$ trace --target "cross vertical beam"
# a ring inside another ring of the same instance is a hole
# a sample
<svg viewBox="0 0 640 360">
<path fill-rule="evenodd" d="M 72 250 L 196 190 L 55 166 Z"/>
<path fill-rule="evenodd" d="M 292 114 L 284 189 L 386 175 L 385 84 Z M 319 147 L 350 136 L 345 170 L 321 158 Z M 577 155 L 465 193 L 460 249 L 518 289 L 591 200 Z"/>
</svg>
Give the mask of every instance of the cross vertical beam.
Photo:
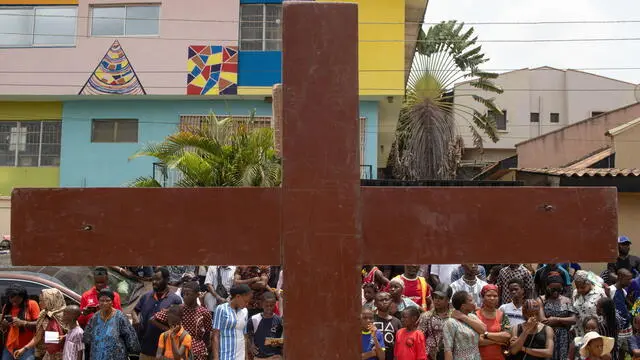
<svg viewBox="0 0 640 360">
<path fill-rule="evenodd" d="M 283 157 L 282 228 L 283 262 L 286 279 L 285 305 L 287 313 L 285 321 L 286 337 L 285 356 L 289 359 L 356 359 L 360 357 L 359 340 L 359 266 L 361 259 L 361 239 L 359 231 L 359 203 L 360 183 L 358 169 L 358 112 L 358 55 L 357 8 L 355 4 L 326 4 L 310 2 L 293 4 L 285 3 L 283 21 Z"/>
</svg>

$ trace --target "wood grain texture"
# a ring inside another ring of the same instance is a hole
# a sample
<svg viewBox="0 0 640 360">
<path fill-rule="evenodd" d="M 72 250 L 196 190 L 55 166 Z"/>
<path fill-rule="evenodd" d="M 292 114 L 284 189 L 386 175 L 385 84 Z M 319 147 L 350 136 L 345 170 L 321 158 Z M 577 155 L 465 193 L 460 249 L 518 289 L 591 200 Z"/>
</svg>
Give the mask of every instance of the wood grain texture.
<svg viewBox="0 0 640 360">
<path fill-rule="evenodd" d="M 435 188 L 385 188 L 363 187 L 362 194 L 364 253 L 364 262 L 373 264 L 490 263 L 555 263 L 568 260 L 588 262 L 600 262 L 611 261 L 617 257 L 617 194 L 615 188 Z"/>
<path fill-rule="evenodd" d="M 12 196 L 12 259 L 14 264 L 27 265 L 47 264 L 52 265 L 176 265 L 199 264 L 277 264 L 280 259 L 280 201 L 279 188 L 207 188 L 191 189 L 169 188 L 164 189 L 140 188 L 63 188 L 59 189 L 15 189 Z"/>
<path fill-rule="evenodd" d="M 305 4 L 285 4 L 283 27 L 283 152 L 284 156 L 283 211 L 283 251 L 285 278 L 285 324 L 287 340 L 284 356 L 288 359 L 360 359 L 360 346 L 359 315 L 361 306 L 359 297 L 360 279 L 359 270 L 361 245 L 358 231 L 359 175 L 359 128 L 357 8 L 355 4 L 331 4 L 310 2 Z"/>
</svg>

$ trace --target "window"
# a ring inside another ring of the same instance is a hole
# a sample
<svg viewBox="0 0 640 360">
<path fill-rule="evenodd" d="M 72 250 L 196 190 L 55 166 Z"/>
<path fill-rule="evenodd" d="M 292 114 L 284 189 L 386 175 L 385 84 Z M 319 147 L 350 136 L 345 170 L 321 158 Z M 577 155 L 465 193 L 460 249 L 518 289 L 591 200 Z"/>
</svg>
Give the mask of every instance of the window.
<svg viewBox="0 0 640 360">
<path fill-rule="evenodd" d="M 59 166 L 60 159 L 61 121 L 24 121 L 16 122 L 0 121 L 0 166 L 38 167 L 39 166 Z"/>
<path fill-rule="evenodd" d="M 134 143 L 138 141 L 138 119 L 94 119 L 92 122 L 92 128 L 91 141 L 95 143 L 123 143 L 132 142 Z"/>
<path fill-rule="evenodd" d="M 550 113 L 550 122 L 553 123 L 559 123 L 559 113 Z"/>
<path fill-rule="evenodd" d="M 507 111 L 505 110 L 502 111 L 502 115 L 492 110 L 489 110 L 487 115 L 489 116 L 487 117 L 494 119 L 494 120 L 496 124 L 496 129 L 505 131 L 507 129 L 506 125 L 507 121 Z"/>
<path fill-rule="evenodd" d="M 219 121 L 223 118 L 230 117 L 238 124 L 242 122 L 246 124 L 251 128 L 256 128 L 271 127 L 271 117 L 267 116 L 253 116 L 253 120 L 250 124 L 251 116 L 240 116 L 232 115 L 230 116 L 218 117 Z M 181 115 L 180 118 L 180 131 L 187 131 L 190 129 L 197 129 L 201 127 L 203 122 L 207 119 L 208 115 Z"/>
<path fill-rule="evenodd" d="M 0 46 L 5 47 L 59 46 L 75 46 L 77 14 L 77 7 L 53 7 L 37 6 L 35 7 L 0 7 Z"/>
<path fill-rule="evenodd" d="M 91 36 L 134 36 L 159 35 L 159 13 L 160 9 L 159 5 L 151 5 L 149 6 L 130 6 L 108 7 L 92 7 Z"/>
<path fill-rule="evenodd" d="M 540 119 L 540 114 L 538 113 L 530 113 L 530 122 L 535 123 L 539 123 Z"/>
<path fill-rule="evenodd" d="M 600 115 L 604 113 L 604 111 L 592 111 L 591 113 L 591 117 L 595 117 Z"/>
<path fill-rule="evenodd" d="M 261 4 L 252 4 L 250 5 L 241 5 L 240 10 L 240 50 L 251 51 L 276 51 L 281 50 L 281 23 L 282 9 L 281 5 Z"/>
</svg>

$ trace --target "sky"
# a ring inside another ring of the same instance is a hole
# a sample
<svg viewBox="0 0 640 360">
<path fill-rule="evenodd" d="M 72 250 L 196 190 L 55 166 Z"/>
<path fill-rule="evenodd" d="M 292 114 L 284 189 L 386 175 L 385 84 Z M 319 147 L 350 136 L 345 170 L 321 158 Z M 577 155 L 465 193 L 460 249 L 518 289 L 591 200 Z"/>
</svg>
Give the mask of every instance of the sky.
<svg viewBox="0 0 640 360">
<path fill-rule="evenodd" d="M 625 38 L 640 38 L 640 1 L 636 0 L 455 0 L 430 0 L 424 21 L 428 23 L 450 20 L 469 22 L 503 22 L 639 20 L 635 23 L 578 24 L 506 25 L 472 25 L 480 40 L 531 39 Z M 483 51 L 491 60 L 484 65 L 487 70 L 498 72 L 529 67 L 550 66 L 564 69 L 607 68 L 638 68 L 622 70 L 583 70 L 640 85 L 640 40 L 619 41 L 585 42 L 481 43 Z"/>
</svg>

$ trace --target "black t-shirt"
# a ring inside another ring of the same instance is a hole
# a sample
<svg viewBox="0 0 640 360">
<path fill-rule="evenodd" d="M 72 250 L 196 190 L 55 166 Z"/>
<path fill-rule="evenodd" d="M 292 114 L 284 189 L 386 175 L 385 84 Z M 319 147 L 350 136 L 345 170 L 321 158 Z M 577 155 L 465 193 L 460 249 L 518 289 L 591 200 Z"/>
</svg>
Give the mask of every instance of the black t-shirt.
<svg viewBox="0 0 640 360">
<path fill-rule="evenodd" d="M 265 345 L 265 338 L 281 338 L 283 334 L 283 329 L 282 318 L 274 314 L 272 318 L 262 318 L 262 314 L 258 314 L 249 319 L 248 330 L 249 336 L 253 337 L 254 344 L 258 347 L 259 352 L 257 356 L 259 358 L 265 358 L 277 355 L 282 355 L 282 347 L 268 346 Z M 254 328 L 256 323 L 258 324 L 257 328 Z"/>
<path fill-rule="evenodd" d="M 388 320 L 382 318 L 376 314 L 374 317 L 374 324 L 378 330 L 382 332 L 383 337 L 385 344 L 385 356 L 386 360 L 394 360 L 394 348 L 396 332 L 402 327 L 402 322 L 393 316 Z"/>
<path fill-rule="evenodd" d="M 615 263 L 609 263 L 608 266 L 609 271 L 616 272 L 621 268 L 625 268 L 632 272 L 636 276 L 640 275 L 640 257 L 632 255 L 630 255 L 625 258 L 618 257 Z"/>
</svg>

